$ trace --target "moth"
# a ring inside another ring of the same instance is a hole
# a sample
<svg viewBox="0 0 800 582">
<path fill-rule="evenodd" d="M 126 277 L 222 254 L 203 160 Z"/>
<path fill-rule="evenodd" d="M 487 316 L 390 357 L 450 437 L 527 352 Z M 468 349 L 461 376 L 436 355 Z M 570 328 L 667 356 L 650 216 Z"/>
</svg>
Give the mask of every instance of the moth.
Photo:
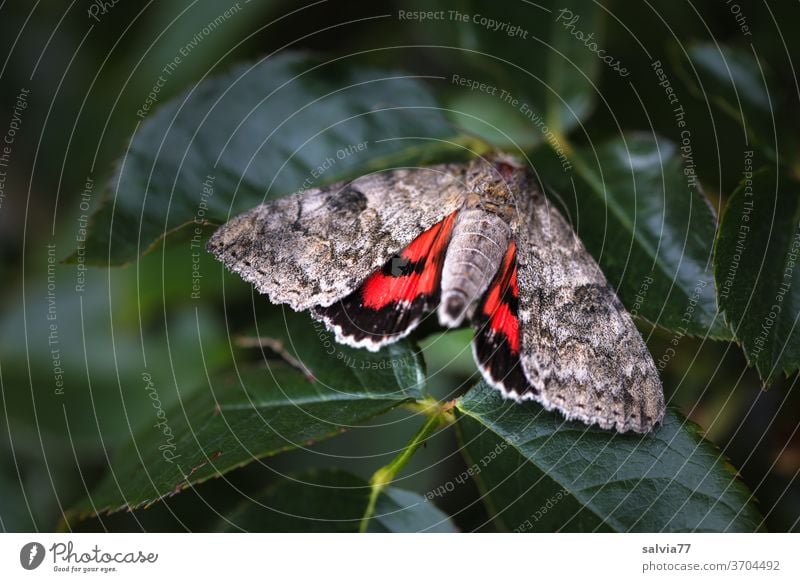
<svg viewBox="0 0 800 582">
<path fill-rule="evenodd" d="M 373 351 L 407 336 L 426 316 L 434 313 L 442 327 L 454 328 L 468 321 L 474 327 L 473 354 L 485 381 L 507 398 L 519 401 L 533 400 L 570 418 L 618 431 L 648 432 L 664 417 L 664 395 L 654 362 L 632 320 L 601 271 L 561 213 L 546 199 L 532 171 L 517 159 L 502 153 L 464 163 L 382 171 L 325 187 L 307 190 L 258 206 L 228 221 L 211 236 L 207 248 L 214 256 L 274 302 L 307 311 L 334 333 L 337 342 Z"/>
</svg>

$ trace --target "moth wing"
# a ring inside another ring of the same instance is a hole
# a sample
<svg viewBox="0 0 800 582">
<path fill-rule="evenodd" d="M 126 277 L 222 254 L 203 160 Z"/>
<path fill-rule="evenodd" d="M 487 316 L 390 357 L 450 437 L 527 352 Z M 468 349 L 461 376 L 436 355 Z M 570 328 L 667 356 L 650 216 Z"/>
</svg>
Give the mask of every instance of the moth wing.
<svg viewBox="0 0 800 582">
<path fill-rule="evenodd" d="M 207 248 L 216 258 L 276 303 L 286 303 L 296 310 L 305 310 L 315 306 L 328 306 L 351 293 L 365 278 L 413 241 L 419 234 L 442 220 L 461 206 L 464 197 L 462 164 L 446 164 L 424 168 L 400 169 L 366 175 L 353 180 L 298 193 L 260 205 L 234 218 L 219 228 L 209 240 Z"/>
<path fill-rule="evenodd" d="M 519 400 L 526 398 L 526 394 L 534 390 L 525 376 L 520 358 L 519 291 L 517 275 L 516 250 L 516 243 L 512 240 L 506 250 L 501 266 L 472 315 L 472 323 L 475 328 L 475 334 L 472 344 L 474 357 L 485 380 L 507 397 Z"/>
<path fill-rule="evenodd" d="M 407 246 L 371 275 L 351 294 L 327 307 L 314 307 L 310 313 L 335 333 L 338 342 L 357 347 L 364 347 L 375 352 L 383 345 L 395 342 L 409 334 L 420 322 L 425 314 L 438 305 L 440 297 L 442 270 L 447 249 L 457 214 L 456 211 L 419 235 Z"/>
<path fill-rule="evenodd" d="M 548 409 L 557 409 L 569 418 L 621 431 L 649 432 L 664 416 L 663 390 L 654 362 L 629 314 L 607 282 L 602 272 L 565 219 L 533 183 L 519 202 L 517 238 L 518 248 L 519 315 L 521 334 L 521 359 L 524 372 L 533 389 L 522 397 L 537 400 Z"/>
</svg>

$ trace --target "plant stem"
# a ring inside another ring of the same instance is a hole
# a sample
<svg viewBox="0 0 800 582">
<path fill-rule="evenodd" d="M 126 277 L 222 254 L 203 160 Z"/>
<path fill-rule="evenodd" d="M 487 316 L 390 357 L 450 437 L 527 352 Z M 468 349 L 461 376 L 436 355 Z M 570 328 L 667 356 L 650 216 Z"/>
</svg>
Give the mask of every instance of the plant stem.
<svg viewBox="0 0 800 582">
<path fill-rule="evenodd" d="M 370 479 L 371 490 L 367 507 L 360 524 L 360 529 L 362 533 L 367 531 L 369 521 L 374 513 L 378 498 L 383 491 L 394 479 L 397 474 L 408 462 L 416 451 L 435 431 L 440 425 L 448 421 L 447 415 L 449 412 L 440 409 L 439 413 L 430 416 L 399 455 L 388 464 L 376 471 Z"/>
</svg>

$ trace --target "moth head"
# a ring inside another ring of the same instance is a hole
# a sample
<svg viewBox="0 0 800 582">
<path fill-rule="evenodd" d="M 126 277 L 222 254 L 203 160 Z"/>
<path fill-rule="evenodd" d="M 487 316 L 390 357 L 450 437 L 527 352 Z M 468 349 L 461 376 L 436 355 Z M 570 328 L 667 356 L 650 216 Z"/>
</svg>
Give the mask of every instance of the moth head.
<svg viewBox="0 0 800 582">
<path fill-rule="evenodd" d="M 495 197 L 511 192 L 520 191 L 527 177 L 526 166 L 521 160 L 511 155 L 497 152 L 473 160 L 467 173 L 467 189 L 480 195 L 489 195 Z"/>
<path fill-rule="evenodd" d="M 523 161 L 510 154 L 501 152 L 497 152 L 490 155 L 486 158 L 500 174 L 509 174 L 516 171 L 523 171 L 525 168 Z"/>
</svg>

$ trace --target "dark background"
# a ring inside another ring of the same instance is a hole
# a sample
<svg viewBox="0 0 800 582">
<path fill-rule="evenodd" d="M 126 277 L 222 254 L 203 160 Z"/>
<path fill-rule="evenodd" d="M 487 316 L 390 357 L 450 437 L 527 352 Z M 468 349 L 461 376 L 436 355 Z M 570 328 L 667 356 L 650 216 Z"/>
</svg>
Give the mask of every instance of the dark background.
<svg viewBox="0 0 800 582">
<path fill-rule="evenodd" d="M 130 433 L 124 424 L 109 433 L 96 430 L 93 418 L 116 406 L 127 377 L 137 377 L 142 342 L 152 350 L 168 342 L 174 349 L 152 365 L 174 366 L 177 392 L 184 393 L 203 374 L 192 354 L 180 354 L 181 340 L 192 335 L 196 316 L 185 304 L 183 291 L 167 274 L 191 268 L 168 250 L 150 254 L 135 265 L 111 270 L 92 268 L 82 306 L 64 294 L 58 298 L 63 327 L 70 343 L 63 356 L 70 414 L 52 401 L 46 335 L 47 244 L 55 244 L 61 260 L 73 250 L 79 197 L 88 175 L 94 180 L 93 208 L 138 122 L 136 114 L 165 61 L 226 6 L 219 2 L 119 1 L 96 21 L 87 15 L 90 4 L 6 2 L 1 8 L 0 128 L 9 121 L 18 92 L 25 87 L 31 94 L 12 153 L 0 219 L 0 385 L 3 399 L 0 438 L 0 529 L 49 531 L 59 526 L 61 513 L 86 494 L 105 469 L 107 454 Z M 731 461 L 755 495 L 770 531 L 800 528 L 800 446 L 796 378 L 780 379 L 765 392 L 737 345 L 685 337 L 662 375 L 668 399 L 701 426 Z M 632 104 L 628 84 L 604 69 L 599 90 L 609 105 L 598 109 L 575 141 L 612 135 L 619 130 L 651 129 L 677 140 L 675 126 L 639 42 L 653 53 L 680 57 L 683 47 L 695 41 L 712 41 L 756 51 L 781 83 L 776 101 L 798 91 L 789 55 L 800 56 L 792 26 L 800 22 L 798 2 L 738 2 L 753 34 L 745 38 L 725 2 L 603 2 L 612 16 L 604 22 L 608 53 L 624 57 L 642 101 L 651 104 L 649 120 Z M 449 75 L 449 49 L 427 47 L 454 42 L 448 24 L 401 22 L 387 15 L 429 3 L 328 1 L 287 16 L 299 3 L 252 1 L 241 18 L 233 18 L 202 42 L 163 87 L 158 101 L 177 95 L 205 75 L 221 72 L 237 61 L 257 58 L 289 46 L 332 55 L 359 53 L 357 62 L 424 74 Z M 282 474 L 308 465 L 306 453 L 294 452 L 244 468 L 144 511 L 87 520 L 78 527 L 89 530 L 206 530 L 218 511 L 236 504 L 242 491 L 258 490 Z M 741 130 L 731 120 L 711 115 L 704 99 L 686 100 L 694 111 L 699 169 L 707 195 L 717 209 L 738 183 L 740 169 L 727 170 L 724 160 L 733 158 L 732 168 L 739 168 Z M 398 422 L 390 429 L 375 430 L 380 445 L 350 435 L 318 444 L 333 465 L 367 477 L 407 440 L 413 428 Z M 415 458 L 402 487 L 425 492 L 464 470 L 453 437 L 444 435 L 429 443 Z M 439 503 L 463 530 L 493 529 L 473 487 L 468 485 Z M 209 359 L 220 362 L 226 358 L 225 324 L 210 292 L 201 314 L 205 337 L 211 337 Z M 434 375 L 435 387 L 443 396 L 474 379 L 474 365 L 467 356 Z M 437 370 L 450 360 L 446 345 L 437 341 L 437 349 L 427 354 L 429 370 Z M 649 346 L 654 356 L 665 352 L 669 335 L 657 330 Z M 453 354 L 469 340 L 468 332 L 451 333 Z M 432 90 L 450 99 L 455 89 L 432 82 Z M 232 320 L 252 318 L 247 301 L 240 313 L 228 312 Z M 472 3 L 490 13 L 498 3 Z M 59 276 L 72 277 L 69 267 L 58 265 Z M 82 339 L 92 360 L 84 363 Z M 244 286 L 231 292 L 249 294 Z M 626 35 L 623 24 L 636 32 Z"/>
</svg>

